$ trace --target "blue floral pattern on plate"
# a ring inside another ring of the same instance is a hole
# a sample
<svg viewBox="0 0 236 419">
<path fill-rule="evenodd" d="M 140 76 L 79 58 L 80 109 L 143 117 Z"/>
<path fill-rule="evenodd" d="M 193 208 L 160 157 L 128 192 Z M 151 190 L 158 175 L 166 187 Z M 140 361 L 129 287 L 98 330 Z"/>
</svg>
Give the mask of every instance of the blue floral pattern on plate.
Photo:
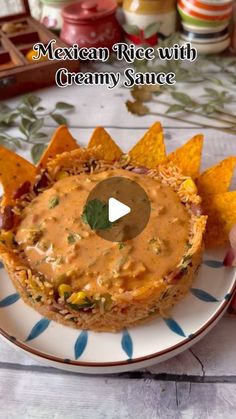
<svg viewBox="0 0 236 419">
<path fill-rule="evenodd" d="M 20 299 L 20 295 L 18 293 L 14 293 L 14 294 L 9 295 L 0 301 L 0 308 L 6 307 L 11 305 L 18 301 Z"/>
<path fill-rule="evenodd" d="M 193 288 L 190 289 L 190 290 L 192 294 L 200 300 L 206 302 L 219 302 L 220 300 L 216 298 L 209 293 L 201 289 Z"/>
<path fill-rule="evenodd" d="M 131 358 L 132 360 L 133 352 L 133 342 L 131 337 L 127 329 L 124 329 L 122 335 L 121 344 L 122 348 L 130 360 Z"/>
<path fill-rule="evenodd" d="M 80 334 L 75 343 L 74 348 L 74 355 L 76 360 L 82 355 L 87 345 L 88 339 L 88 332 L 85 330 L 83 330 Z"/>
<path fill-rule="evenodd" d="M 186 336 L 184 332 L 180 325 L 172 318 L 163 318 L 164 321 L 171 331 L 183 337 L 187 337 Z"/>
<path fill-rule="evenodd" d="M 222 261 L 215 260 L 211 259 L 206 259 L 208 260 L 204 260 L 203 263 L 204 264 L 209 267 L 215 269 L 221 268 L 225 266 L 224 265 Z"/>
<path fill-rule="evenodd" d="M 25 341 L 26 342 L 30 341 L 36 338 L 44 332 L 48 327 L 50 323 L 50 319 L 49 321 L 47 318 L 43 318 L 37 322 L 32 329 L 27 338 Z"/>
</svg>

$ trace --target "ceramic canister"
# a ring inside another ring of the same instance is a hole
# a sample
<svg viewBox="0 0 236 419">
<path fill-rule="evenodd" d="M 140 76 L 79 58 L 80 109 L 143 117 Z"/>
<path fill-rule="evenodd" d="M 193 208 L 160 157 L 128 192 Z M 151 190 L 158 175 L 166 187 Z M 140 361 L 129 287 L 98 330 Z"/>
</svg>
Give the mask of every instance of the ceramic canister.
<svg viewBox="0 0 236 419">
<path fill-rule="evenodd" d="M 117 4 L 115 0 L 82 0 L 64 8 L 62 13 L 63 19 L 63 25 L 60 37 L 65 42 L 70 45 L 77 44 L 81 47 L 106 47 L 111 49 L 114 44 L 120 42 L 122 39 L 122 31 L 116 17 Z"/>
<path fill-rule="evenodd" d="M 134 25 L 143 30 L 153 23 L 158 22 L 160 23 L 160 27 L 158 31 L 159 32 L 166 36 L 168 36 L 175 32 L 176 26 L 176 0 L 124 0 L 123 4 L 123 8 L 125 19 L 127 24 Z"/>
<path fill-rule="evenodd" d="M 227 25 L 232 16 L 233 4 L 233 0 L 178 0 L 178 10 L 183 21 L 188 25 L 211 27 L 219 28 Z"/>
<path fill-rule="evenodd" d="M 41 16 L 40 20 L 43 25 L 50 29 L 57 31 L 61 30 L 63 22 L 62 17 L 62 9 L 67 5 L 73 2 L 73 0 L 40 0 L 42 4 L 42 9 Z"/>
</svg>

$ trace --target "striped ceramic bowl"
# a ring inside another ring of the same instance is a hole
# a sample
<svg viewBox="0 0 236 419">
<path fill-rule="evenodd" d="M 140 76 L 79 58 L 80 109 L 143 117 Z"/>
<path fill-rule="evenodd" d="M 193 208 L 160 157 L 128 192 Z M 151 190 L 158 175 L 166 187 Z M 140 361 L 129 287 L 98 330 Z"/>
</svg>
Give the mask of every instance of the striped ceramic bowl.
<svg viewBox="0 0 236 419">
<path fill-rule="evenodd" d="M 228 28 L 223 29 L 223 30 L 215 32 L 202 33 L 198 31 L 191 31 L 184 29 L 181 34 L 181 41 L 185 43 L 186 42 L 191 42 L 191 45 L 195 47 L 199 54 L 214 54 L 219 53 L 225 50 L 229 46 L 230 42 L 230 37 L 229 33 Z"/>
<path fill-rule="evenodd" d="M 218 26 L 217 27 L 213 26 L 208 26 L 206 23 L 205 26 L 198 26 L 191 24 L 188 23 L 182 20 L 181 23 L 183 29 L 190 32 L 195 32 L 205 34 L 213 33 L 217 33 L 222 31 L 227 28 L 228 28 L 229 24 L 229 22 L 224 22 Z"/>
<path fill-rule="evenodd" d="M 189 25 L 200 26 L 216 27 L 217 28 L 225 24 L 226 25 L 230 20 L 232 16 L 233 6 L 233 0 L 211 0 L 178 0 L 178 10 L 183 21 Z"/>
</svg>

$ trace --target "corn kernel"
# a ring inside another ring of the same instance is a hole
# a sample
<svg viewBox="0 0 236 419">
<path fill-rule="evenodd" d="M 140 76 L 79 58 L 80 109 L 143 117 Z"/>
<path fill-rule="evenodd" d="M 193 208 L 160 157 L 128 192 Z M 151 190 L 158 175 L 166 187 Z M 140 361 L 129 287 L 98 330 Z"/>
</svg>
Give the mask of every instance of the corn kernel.
<svg viewBox="0 0 236 419">
<path fill-rule="evenodd" d="M 69 176 L 69 173 L 65 171 L 61 171 L 57 174 L 56 178 L 57 176 L 57 180 L 60 180 L 65 178 Z"/>
<path fill-rule="evenodd" d="M 71 296 L 69 301 L 73 304 L 82 304 L 86 301 L 86 297 L 87 297 L 86 293 L 82 291 L 79 292 L 75 293 L 74 292 Z"/>
<path fill-rule="evenodd" d="M 60 297 L 63 297 L 65 293 L 71 293 L 72 289 L 70 285 L 66 284 L 60 284 L 58 288 L 58 292 Z"/>
<path fill-rule="evenodd" d="M 189 178 L 190 179 L 186 179 L 183 183 L 182 182 L 181 189 L 183 189 L 187 192 L 192 193 L 190 194 L 195 194 L 197 193 L 197 189 L 195 184 L 193 180 Z"/>
</svg>

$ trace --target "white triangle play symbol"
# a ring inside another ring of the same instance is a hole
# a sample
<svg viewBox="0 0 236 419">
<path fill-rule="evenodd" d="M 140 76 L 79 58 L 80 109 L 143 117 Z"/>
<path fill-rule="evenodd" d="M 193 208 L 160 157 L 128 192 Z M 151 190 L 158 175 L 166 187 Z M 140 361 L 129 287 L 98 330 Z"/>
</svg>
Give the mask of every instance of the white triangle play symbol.
<svg viewBox="0 0 236 419">
<path fill-rule="evenodd" d="M 131 208 L 114 198 L 109 198 L 108 205 L 108 217 L 110 222 L 113 222 L 121 218 L 131 212 Z"/>
</svg>

